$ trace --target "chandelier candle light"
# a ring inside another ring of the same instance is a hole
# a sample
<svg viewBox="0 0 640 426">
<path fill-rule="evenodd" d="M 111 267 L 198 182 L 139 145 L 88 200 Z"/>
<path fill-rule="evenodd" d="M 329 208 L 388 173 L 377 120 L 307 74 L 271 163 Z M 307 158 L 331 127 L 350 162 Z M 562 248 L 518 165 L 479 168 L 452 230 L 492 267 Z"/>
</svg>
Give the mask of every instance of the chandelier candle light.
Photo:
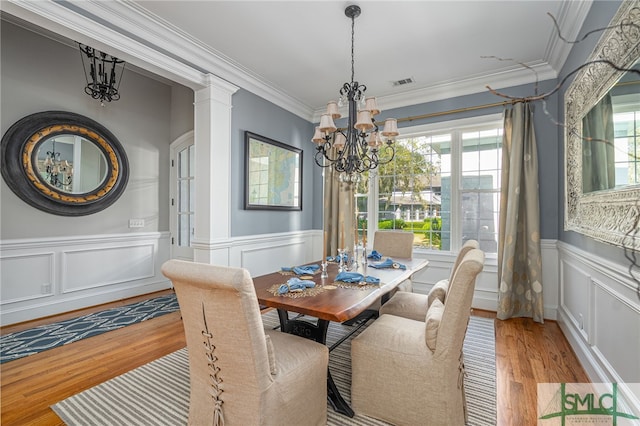
<svg viewBox="0 0 640 426">
<path fill-rule="evenodd" d="M 361 12 L 360 6 L 350 5 L 345 10 L 345 15 L 351 19 L 351 81 L 344 84 L 340 90 L 340 97 L 338 102 L 334 101 L 329 102 L 326 113 L 321 116 L 320 125 L 316 127 L 312 140 L 316 145 L 315 163 L 323 168 L 331 166 L 339 173 L 341 182 L 357 182 L 362 172 L 369 171 L 389 162 L 393 159 L 395 152 L 393 145 L 394 139 L 399 133 L 397 127 L 397 120 L 392 118 L 385 119 L 383 130 L 381 132 L 373 117 L 381 112 L 377 105 L 376 97 L 365 97 L 366 86 L 354 80 L 354 28 L 355 18 L 359 16 Z M 343 117 L 338 109 L 347 103 L 349 111 L 347 129 L 338 129 L 333 120 Z"/>
<path fill-rule="evenodd" d="M 65 191 L 69 191 L 72 184 L 73 176 L 73 168 L 67 160 L 61 160 L 61 153 L 56 151 L 55 146 L 56 142 L 54 138 L 52 141 L 52 150 L 46 152 L 46 157 L 43 163 L 44 169 L 44 177 L 49 184 L 57 188 L 60 188 Z"/>
</svg>

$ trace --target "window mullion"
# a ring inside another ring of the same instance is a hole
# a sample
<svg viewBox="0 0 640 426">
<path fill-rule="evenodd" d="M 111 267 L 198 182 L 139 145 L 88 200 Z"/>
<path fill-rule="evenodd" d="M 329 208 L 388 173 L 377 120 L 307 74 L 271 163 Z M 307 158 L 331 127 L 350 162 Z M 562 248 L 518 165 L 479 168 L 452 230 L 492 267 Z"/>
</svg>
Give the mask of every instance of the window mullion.
<svg viewBox="0 0 640 426">
<path fill-rule="evenodd" d="M 367 241 L 373 242 L 373 236 L 378 227 L 379 207 L 379 187 L 378 170 L 374 169 L 369 171 L 369 182 L 368 205 L 367 226 Z"/>
<path fill-rule="evenodd" d="M 461 131 L 455 130 L 451 132 L 451 196 L 451 208 L 450 219 L 451 223 L 450 236 L 450 250 L 455 253 L 460 249 L 462 237 L 462 219 L 461 215 L 462 193 L 462 189 L 461 185 L 462 179 L 461 173 L 462 165 L 462 148 Z"/>
</svg>

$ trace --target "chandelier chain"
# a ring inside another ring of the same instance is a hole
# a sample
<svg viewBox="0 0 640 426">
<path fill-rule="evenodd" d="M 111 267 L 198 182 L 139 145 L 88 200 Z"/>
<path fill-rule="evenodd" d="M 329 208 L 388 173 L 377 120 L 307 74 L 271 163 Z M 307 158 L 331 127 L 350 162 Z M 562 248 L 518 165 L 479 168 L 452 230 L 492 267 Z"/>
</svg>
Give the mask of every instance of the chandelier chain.
<svg viewBox="0 0 640 426">
<path fill-rule="evenodd" d="M 351 82 L 353 83 L 355 79 L 355 70 L 354 51 L 354 42 L 355 34 L 354 30 L 355 24 L 355 16 L 350 17 L 352 21 L 351 32 Z"/>
</svg>

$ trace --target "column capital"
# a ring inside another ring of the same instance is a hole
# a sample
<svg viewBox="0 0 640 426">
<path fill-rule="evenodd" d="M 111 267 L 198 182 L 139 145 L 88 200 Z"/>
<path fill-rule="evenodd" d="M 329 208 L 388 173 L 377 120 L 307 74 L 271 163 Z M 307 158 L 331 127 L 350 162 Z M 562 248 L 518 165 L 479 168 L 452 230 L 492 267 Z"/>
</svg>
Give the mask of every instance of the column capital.
<svg viewBox="0 0 640 426">
<path fill-rule="evenodd" d="M 195 90 L 195 104 L 212 100 L 229 106 L 232 106 L 231 96 L 240 88 L 212 74 L 205 74 L 203 84 L 206 86 L 201 89 Z"/>
</svg>

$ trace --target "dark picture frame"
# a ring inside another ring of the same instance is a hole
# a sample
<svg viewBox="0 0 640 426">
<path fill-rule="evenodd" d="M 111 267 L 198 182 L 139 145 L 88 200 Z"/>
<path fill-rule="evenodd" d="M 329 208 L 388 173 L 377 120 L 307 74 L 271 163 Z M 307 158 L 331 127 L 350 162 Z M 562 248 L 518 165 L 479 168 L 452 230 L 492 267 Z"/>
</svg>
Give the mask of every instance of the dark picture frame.
<svg viewBox="0 0 640 426">
<path fill-rule="evenodd" d="M 302 182 L 303 150 L 248 131 L 244 132 L 245 145 L 245 163 L 244 208 L 248 210 L 273 210 L 296 211 L 302 210 Z"/>
</svg>

